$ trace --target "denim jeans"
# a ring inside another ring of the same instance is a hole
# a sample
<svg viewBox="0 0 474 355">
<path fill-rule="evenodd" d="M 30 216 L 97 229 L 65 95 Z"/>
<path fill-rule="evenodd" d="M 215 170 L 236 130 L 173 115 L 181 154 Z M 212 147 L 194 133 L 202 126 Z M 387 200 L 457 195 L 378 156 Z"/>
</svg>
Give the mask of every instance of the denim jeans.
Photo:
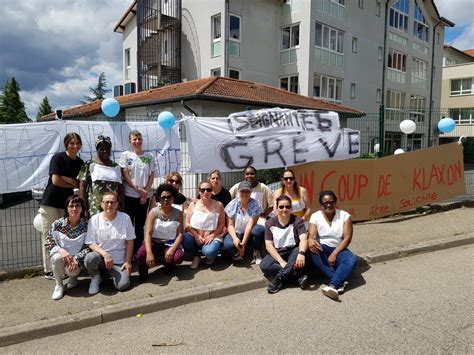
<svg viewBox="0 0 474 355">
<path fill-rule="evenodd" d="M 247 245 L 248 245 L 252 246 L 254 250 L 262 251 L 264 242 L 264 236 L 265 228 L 261 225 L 255 224 L 252 228 L 250 237 Z M 225 236 L 223 245 L 222 250 L 229 254 L 234 255 L 238 252 L 233 243 L 233 239 L 228 232 Z M 240 241 L 244 240 L 243 239 L 243 234 L 239 233 L 235 233 Z"/>
<path fill-rule="evenodd" d="M 330 279 L 329 284 L 333 285 L 337 288 L 341 287 L 345 281 L 349 278 L 355 267 L 357 259 L 351 251 L 346 248 L 337 255 L 335 268 L 328 263 L 328 258 L 336 247 L 330 247 L 321 243 L 322 250 L 319 254 L 315 254 L 310 251 L 309 253 L 312 263 L 326 276 Z"/>
<path fill-rule="evenodd" d="M 199 256 L 200 253 L 210 259 L 216 259 L 217 255 L 223 244 L 221 240 L 215 239 L 209 244 L 205 244 L 200 246 L 199 247 L 194 237 L 190 233 L 185 233 L 183 239 L 182 245 L 186 252 L 192 256 Z"/>
</svg>

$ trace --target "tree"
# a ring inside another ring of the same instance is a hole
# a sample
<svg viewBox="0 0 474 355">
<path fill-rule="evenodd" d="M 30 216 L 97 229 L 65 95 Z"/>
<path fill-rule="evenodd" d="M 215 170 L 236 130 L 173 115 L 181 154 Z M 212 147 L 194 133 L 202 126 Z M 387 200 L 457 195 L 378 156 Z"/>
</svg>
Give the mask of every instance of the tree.
<svg viewBox="0 0 474 355">
<path fill-rule="evenodd" d="M 83 104 L 100 100 L 104 99 L 106 94 L 112 91 L 110 90 L 112 89 L 107 89 L 106 77 L 104 72 L 102 72 L 99 77 L 97 86 L 95 88 L 89 87 L 89 91 L 90 91 L 92 95 L 90 96 L 84 96 L 85 100 L 80 102 L 83 103 Z"/>
<path fill-rule="evenodd" d="M 28 122 L 28 118 L 26 113 L 24 104 L 21 100 L 20 95 L 20 86 L 13 76 L 13 78 L 7 81 L 4 87 L 3 94 L 1 98 L 0 111 L 0 122 L 5 123 L 23 123 Z"/>
<path fill-rule="evenodd" d="M 42 101 L 39 107 L 38 114 L 37 112 L 36 118 L 38 119 L 45 115 L 47 115 L 53 112 L 52 108 L 47 97 L 48 96 L 45 96 Z"/>
</svg>

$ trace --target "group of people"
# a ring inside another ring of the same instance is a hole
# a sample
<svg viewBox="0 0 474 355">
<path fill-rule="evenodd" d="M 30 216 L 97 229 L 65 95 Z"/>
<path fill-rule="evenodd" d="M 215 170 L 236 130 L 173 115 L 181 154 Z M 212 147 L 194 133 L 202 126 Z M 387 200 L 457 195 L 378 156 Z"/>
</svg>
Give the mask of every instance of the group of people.
<svg viewBox="0 0 474 355">
<path fill-rule="evenodd" d="M 322 288 L 323 294 L 333 299 L 338 298 L 355 266 L 356 258 L 347 248 L 352 239 L 352 225 L 349 213 L 336 208 L 337 198 L 332 191 L 322 191 L 318 199 L 322 209 L 312 214 L 308 191 L 296 183 L 294 171 L 286 169 L 282 176 L 281 186 L 274 194 L 267 186 L 256 179 L 256 169 L 248 165 L 244 170 L 244 180 L 236 184 L 229 190 L 223 187 L 221 172 L 215 169 L 209 173 L 208 179 L 199 183 L 196 197 L 187 198 L 182 194 L 183 178 L 178 172 L 169 173 L 165 181 L 152 193 L 156 164 L 153 154 L 143 151 L 143 138 L 140 132 L 134 130 L 128 135 L 132 150 L 122 153 L 118 164 L 111 159 L 112 143 L 109 137 L 99 136 L 96 142 L 97 157 L 84 163 L 78 155 L 82 145 L 81 137 L 76 133 L 68 133 L 64 138 L 65 152 L 55 154 L 51 159 L 48 184 L 40 204 L 45 242 L 43 254 L 45 277 L 56 281 L 52 297 L 55 301 L 63 297 L 66 289 L 77 287 L 80 268 L 85 268 L 90 276 L 89 295 L 98 294 L 104 274 L 110 276 L 116 289 L 122 291 L 129 287 L 133 261 L 137 264 L 140 283 L 146 281 L 149 270 L 159 263 L 164 264 L 164 273 L 173 274 L 175 266 L 182 263 L 186 253 L 191 259 L 191 269 L 198 268 L 203 256 L 207 265 L 213 264 L 219 254 L 236 262 L 249 255 L 271 281 L 267 288 L 269 293 L 277 293 L 286 281 L 293 281 L 303 289 L 308 287 L 307 269 L 311 263 L 330 279 L 328 285 Z M 67 277 L 67 285 L 62 284 Z"/>
</svg>

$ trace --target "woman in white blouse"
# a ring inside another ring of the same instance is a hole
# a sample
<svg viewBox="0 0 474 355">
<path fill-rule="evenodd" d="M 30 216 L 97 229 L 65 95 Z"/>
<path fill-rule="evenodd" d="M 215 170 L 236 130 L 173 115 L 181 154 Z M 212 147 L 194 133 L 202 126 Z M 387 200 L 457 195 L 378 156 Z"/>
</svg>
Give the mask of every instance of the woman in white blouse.
<svg viewBox="0 0 474 355">
<path fill-rule="evenodd" d="M 322 287 L 322 293 L 327 297 L 337 300 L 340 293 L 344 293 L 344 288 L 347 284 L 347 280 L 355 268 L 356 262 L 356 258 L 351 251 L 347 248 L 352 240 L 353 228 L 350 214 L 345 211 L 336 208 L 337 198 L 333 191 L 321 191 L 319 198 L 319 202 L 321 206 L 321 210 L 313 213 L 310 219 L 308 247 L 309 245 L 311 259 L 314 265 L 326 276 L 330 279 L 328 286 Z"/>
</svg>

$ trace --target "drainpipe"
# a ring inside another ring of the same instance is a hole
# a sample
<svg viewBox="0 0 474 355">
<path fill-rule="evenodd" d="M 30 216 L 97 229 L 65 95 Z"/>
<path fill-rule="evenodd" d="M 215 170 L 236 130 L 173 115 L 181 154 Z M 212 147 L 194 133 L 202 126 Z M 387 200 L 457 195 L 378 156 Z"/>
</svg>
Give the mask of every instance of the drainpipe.
<svg viewBox="0 0 474 355">
<path fill-rule="evenodd" d="M 433 28 L 432 43 L 431 64 L 430 86 L 429 101 L 428 123 L 428 133 L 427 137 L 428 141 L 428 147 L 431 147 L 431 143 L 432 119 L 432 105 L 433 99 L 432 101 L 433 92 L 434 70 L 434 60 L 435 40 L 436 28 L 439 24 L 443 22 L 442 20 L 439 20 Z"/>
<path fill-rule="evenodd" d="M 228 74 L 229 66 L 228 44 L 229 42 L 229 22 L 228 24 L 229 18 L 229 0 L 225 0 L 225 6 L 224 17 L 223 22 L 225 27 L 224 30 L 224 52 L 223 56 L 224 60 L 224 72 L 222 76 L 224 77 L 228 77 L 229 73 Z"/>
<path fill-rule="evenodd" d="M 384 119 L 385 109 L 384 105 L 385 89 L 386 65 L 386 52 L 387 34 L 387 30 L 388 8 L 389 10 L 388 4 L 390 0 L 385 1 L 385 5 L 384 34 L 383 47 L 382 72 L 382 76 L 381 99 L 381 103 L 379 107 L 379 154 L 378 152 L 379 157 L 384 157 L 384 125 L 385 121 Z"/>
</svg>

